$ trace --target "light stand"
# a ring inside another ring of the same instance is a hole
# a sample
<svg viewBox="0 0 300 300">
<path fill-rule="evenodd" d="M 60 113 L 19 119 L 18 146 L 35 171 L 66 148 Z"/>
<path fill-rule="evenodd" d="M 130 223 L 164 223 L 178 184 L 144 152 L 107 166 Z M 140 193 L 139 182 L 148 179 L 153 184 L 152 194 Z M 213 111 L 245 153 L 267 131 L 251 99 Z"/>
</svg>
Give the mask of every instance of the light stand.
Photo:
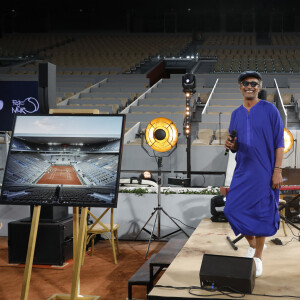
<svg viewBox="0 0 300 300">
<path fill-rule="evenodd" d="M 135 239 L 136 241 L 138 237 L 143 230 L 149 234 L 150 234 L 149 242 L 148 245 L 145 258 L 147 258 L 150 246 L 153 237 L 156 240 L 160 240 L 180 231 L 182 231 L 188 238 L 189 236 L 169 215 L 163 208 L 161 205 L 161 180 L 162 158 L 164 157 L 168 157 L 175 151 L 176 147 L 176 146 L 170 151 L 168 155 L 162 156 L 157 156 L 154 151 L 154 155 L 151 155 L 144 146 L 143 141 L 144 137 L 144 133 L 140 133 L 141 139 L 141 146 L 147 154 L 151 157 L 155 157 L 156 161 L 157 161 L 158 173 L 158 199 L 157 197 L 158 202 L 157 207 L 156 206 L 151 214 L 151 215 L 142 228 L 141 228 L 136 237 Z M 161 236 L 161 212 L 165 214 L 178 228 L 178 229 L 174 231 L 163 236 Z M 149 222 L 155 215 L 154 225 L 153 223 L 152 230 L 150 231 L 145 228 Z M 157 228 L 157 236 L 154 232 L 156 222 L 156 220 L 158 225 Z"/>
<path fill-rule="evenodd" d="M 191 106 L 191 96 L 197 91 L 195 90 L 196 84 L 196 80 L 195 75 L 187 73 L 182 78 L 182 82 L 183 92 L 185 93 L 186 99 L 186 115 L 184 121 L 183 127 L 183 131 L 186 136 L 187 148 L 186 146 L 187 158 L 187 178 L 189 182 L 187 186 L 191 186 L 191 113 L 192 115 Z"/>
</svg>

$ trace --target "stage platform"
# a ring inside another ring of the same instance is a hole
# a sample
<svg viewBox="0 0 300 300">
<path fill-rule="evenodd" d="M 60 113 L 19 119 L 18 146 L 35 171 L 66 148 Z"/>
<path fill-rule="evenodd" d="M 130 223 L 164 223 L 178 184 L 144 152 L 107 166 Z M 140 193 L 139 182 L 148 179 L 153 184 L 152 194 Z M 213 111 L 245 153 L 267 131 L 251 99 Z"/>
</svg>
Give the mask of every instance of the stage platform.
<svg viewBox="0 0 300 300">
<path fill-rule="evenodd" d="M 210 221 L 210 219 L 203 219 L 177 256 L 157 283 L 156 285 L 179 287 L 200 286 L 199 274 L 203 256 L 203 254 L 212 254 L 234 256 L 243 256 L 247 251 L 247 241 L 243 239 L 236 243 L 238 250 L 234 250 L 230 245 L 226 238 L 228 234 L 233 240 L 235 237 L 228 223 L 215 223 Z M 299 258 L 300 250 L 300 246 L 299 237 L 294 237 L 290 230 L 286 227 L 288 236 L 285 237 L 281 226 L 276 236 L 266 238 L 267 249 L 263 253 L 263 273 L 261 277 L 255 279 L 255 284 L 254 289 L 251 295 L 246 295 L 239 299 L 257 300 L 272 298 L 259 295 L 253 295 L 258 294 L 282 296 L 282 299 L 293 299 L 286 296 L 288 295 L 300 297 L 300 262 Z M 190 294 L 188 289 L 182 290 L 160 287 L 154 287 L 148 296 L 150 300 L 163 299 L 188 299 L 192 298 L 205 299 L 230 299 L 229 296 L 219 295 L 218 297 L 219 292 L 210 292 L 198 289 L 194 289 L 191 291 L 199 296 L 194 296 Z M 284 245 L 275 245 L 271 240 L 275 237 L 279 238 Z M 294 234 L 298 236 L 299 232 L 293 228 Z"/>
</svg>

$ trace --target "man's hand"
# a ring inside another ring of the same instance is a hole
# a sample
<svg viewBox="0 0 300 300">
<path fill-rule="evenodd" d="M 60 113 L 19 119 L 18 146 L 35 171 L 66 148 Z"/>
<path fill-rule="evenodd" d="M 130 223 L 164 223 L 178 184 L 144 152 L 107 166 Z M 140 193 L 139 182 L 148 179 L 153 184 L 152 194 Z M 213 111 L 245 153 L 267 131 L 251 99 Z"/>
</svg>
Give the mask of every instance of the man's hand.
<svg viewBox="0 0 300 300">
<path fill-rule="evenodd" d="M 236 142 L 237 138 L 236 136 L 232 142 L 232 139 L 230 135 L 229 136 L 228 134 L 227 139 L 225 143 L 225 148 L 229 150 L 230 149 L 235 152 L 236 150 L 237 152 L 237 146 Z"/>
<path fill-rule="evenodd" d="M 279 189 L 283 182 L 281 169 L 279 169 L 275 168 L 273 172 L 272 181 L 272 188 L 275 189 Z"/>
</svg>

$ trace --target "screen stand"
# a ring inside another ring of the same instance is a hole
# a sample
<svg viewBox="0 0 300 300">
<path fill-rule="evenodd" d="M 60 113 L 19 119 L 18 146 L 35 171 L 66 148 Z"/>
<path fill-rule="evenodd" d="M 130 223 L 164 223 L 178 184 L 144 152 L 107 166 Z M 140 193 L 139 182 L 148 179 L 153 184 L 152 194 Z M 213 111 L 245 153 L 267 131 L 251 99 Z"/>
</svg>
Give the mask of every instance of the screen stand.
<svg viewBox="0 0 300 300">
<path fill-rule="evenodd" d="M 30 233 L 27 252 L 26 261 L 25 265 L 23 281 L 22 285 L 21 300 L 26 300 L 28 299 L 28 295 L 31 276 L 31 275 L 34 253 L 36 242 L 37 233 L 39 221 L 41 207 L 40 205 L 38 206 L 34 206 L 32 219 Z"/>
<path fill-rule="evenodd" d="M 80 225 L 79 222 L 79 208 L 74 206 L 73 211 L 73 252 L 74 258 L 72 285 L 71 294 L 55 294 L 46 300 L 75 300 L 79 298 L 83 300 L 99 300 L 102 298 L 99 296 L 83 296 L 79 295 L 80 275 L 81 266 L 83 261 L 83 257 L 85 252 L 85 241 L 87 221 L 87 214 L 88 208 L 86 207 L 81 208 Z M 33 260 L 35 247 L 38 227 L 39 221 L 40 216 L 41 206 L 34 206 L 31 226 L 29 240 L 24 273 L 21 296 L 20 300 L 27 300 L 28 296 Z"/>
</svg>

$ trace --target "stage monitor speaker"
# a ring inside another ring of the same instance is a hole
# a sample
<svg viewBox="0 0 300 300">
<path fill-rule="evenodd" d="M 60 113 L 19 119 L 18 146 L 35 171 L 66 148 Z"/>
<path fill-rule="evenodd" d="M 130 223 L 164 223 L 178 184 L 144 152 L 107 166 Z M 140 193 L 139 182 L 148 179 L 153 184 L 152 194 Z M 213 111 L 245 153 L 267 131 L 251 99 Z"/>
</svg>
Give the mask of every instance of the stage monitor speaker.
<svg viewBox="0 0 300 300">
<path fill-rule="evenodd" d="M 54 223 L 39 223 L 33 261 L 34 264 L 56 265 L 63 265 L 63 263 L 73 257 L 73 220 L 71 216 L 70 217 L 62 221 Z M 14 264 L 24 264 L 26 261 L 26 257 L 31 226 L 31 221 L 27 218 L 8 223 L 8 241 L 9 263 Z"/>
<path fill-rule="evenodd" d="M 234 291 L 242 293 L 251 294 L 253 290 L 255 282 L 255 277 L 256 269 L 254 260 L 250 258 L 227 256 L 207 254 L 204 254 L 202 264 L 200 270 L 200 283 L 201 287 L 210 287 L 214 285 L 216 289 L 228 291 Z"/>
</svg>

